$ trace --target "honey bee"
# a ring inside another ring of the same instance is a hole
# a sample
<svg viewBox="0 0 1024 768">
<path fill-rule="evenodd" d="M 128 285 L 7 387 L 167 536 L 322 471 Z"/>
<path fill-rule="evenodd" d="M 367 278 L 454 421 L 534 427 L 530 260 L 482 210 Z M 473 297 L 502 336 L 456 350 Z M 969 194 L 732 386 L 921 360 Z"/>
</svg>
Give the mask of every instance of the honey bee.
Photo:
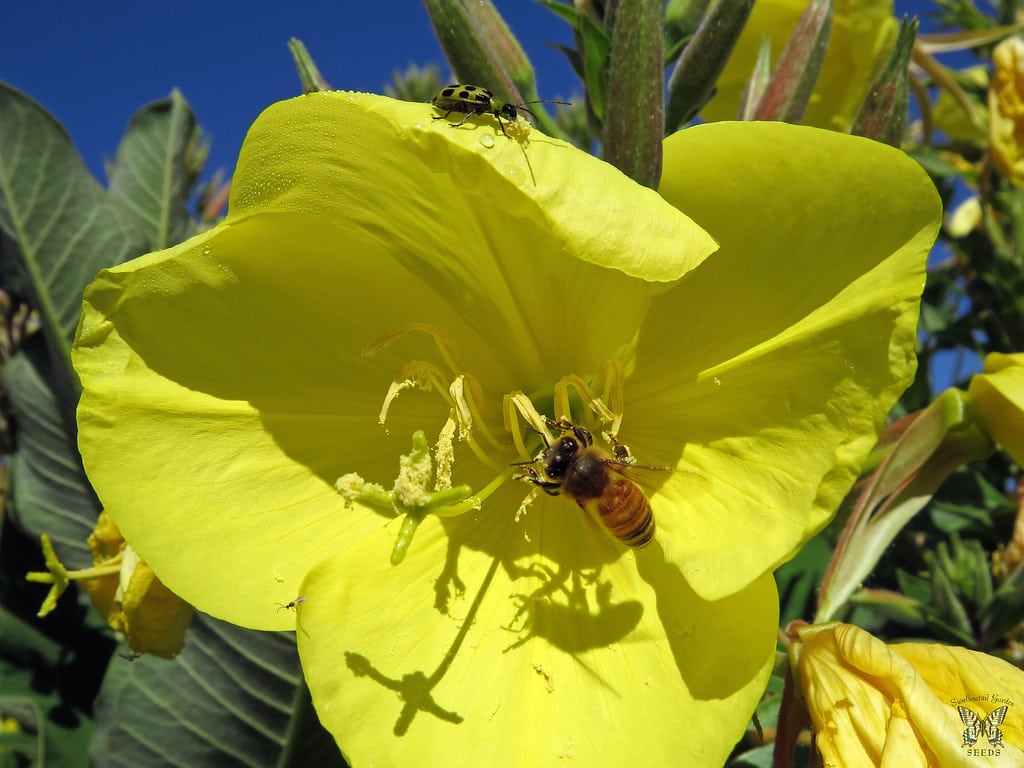
<svg viewBox="0 0 1024 768">
<path fill-rule="evenodd" d="M 649 500 L 639 485 L 626 475 L 628 469 L 644 469 L 665 470 L 665 467 L 639 467 L 633 463 L 625 446 L 612 439 L 613 456 L 593 444 L 592 434 L 584 428 L 566 421 L 547 420 L 550 427 L 563 431 L 563 435 L 551 445 L 545 437 L 546 448 L 536 460 L 517 464 L 526 468 L 526 473 L 517 477 L 532 483 L 550 495 L 565 494 L 572 497 L 583 511 L 597 515 L 609 532 L 630 548 L 640 548 L 650 543 L 655 534 L 655 523 Z M 543 475 L 534 467 L 538 463 L 543 465 Z"/>
</svg>

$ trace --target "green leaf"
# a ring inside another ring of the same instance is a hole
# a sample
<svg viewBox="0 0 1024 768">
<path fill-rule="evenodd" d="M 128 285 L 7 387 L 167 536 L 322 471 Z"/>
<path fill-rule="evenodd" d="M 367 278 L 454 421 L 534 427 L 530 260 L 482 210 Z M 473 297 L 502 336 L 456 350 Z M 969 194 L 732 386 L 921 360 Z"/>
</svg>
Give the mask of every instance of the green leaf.
<svg viewBox="0 0 1024 768">
<path fill-rule="evenodd" d="M 10 397 L 18 426 L 17 445 L 10 472 L 11 491 L 15 516 L 22 528 L 36 536 L 45 532 L 49 535 L 59 556 L 66 566 L 73 569 L 91 567 L 93 558 L 85 542 L 94 526 L 100 505 L 83 471 L 74 431 L 69 431 L 63 419 L 55 396 L 48 382 L 52 380 L 51 359 L 47 354 L 41 335 L 37 333 L 29 338 L 3 370 L 3 385 Z"/>
<path fill-rule="evenodd" d="M 775 575 L 780 597 L 780 626 L 784 626 L 791 621 L 812 616 L 814 612 L 817 590 L 827 569 L 833 549 L 827 538 L 827 534 L 823 532 L 814 537 L 799 551 L 795 557 L 776 570 Z"/>
<path fill-rule="evenodd" d="M 968 647 L 975 647 L 977 644 L 967 611 L 954 585 L 947 574 L 938 566 L 931 571 L 932 591 L 930 623 L 945 630 L 957 640 Z"/>
<path fill-rule="evenodd" d="M 901 593 L 883 589 L 862 589 L 851 596 L 850 603 L 863 608 L 869 608 L 874 617 L 884 617 L 898 622 L 906 626 L 919 627 L 925 624 L 925 610 L 918 601 Z"/>
<path fill-rule="evenodd" d="M 982 611 L 982 625 L 986 637 L 993 639 L 1001 638 L 1019 624 L 1024 623 L 1024 567 L 1018 566 L 1009 578 L 998 587 L 994 593 L 992 601 Z"/>
<path fill-rule="evenodd" d="M 110 195 L 122 204 L 138 230 L 143 233 L 149 250 L 162 249 L 182 241 L 192 234 L 192 224 L 186 207 L 197 169 L 194 163 L 197 147 L 199 155 L 206 154 L 202 149 L 194 113 L 176 88 L 168 98 L 154 102 L 140 109 L 133 117 L 117 151 L 110 173 Z"/>
<path fill-rule="evenodd" d="M 5 286 L 25 295 L 38 314 L 54 361 L 52 388 L 57 394 L 63 418 L 72 425 L 79 386 L 70 361 L 70 346 L 79 317 L 83 290 L 101 269 L 121 262 L 144 251 L 144 242 L 119 207 L 88 172 L 62 126 L 38 104 L 14 88 L 0 82 L 0 276 Z"/>
<path fill-rule="evenodd" d="M 611 47 L 611 40 L 604 29 L 584 13 L 581 17 L 581 24 L 578 30 L 582 41 L 583 57 L 583 66 L 585 74 L 585 88 L 592 110 L 599 120 L 603 121 L 606 116 L 606 110 L 608 83 L 608 69 Z"/>
<path fill-rule="evenodd" d="M 551 44 L 551 47 L 561 52 L 567 59 L 574 72 L 581 81 L 585 80 L 585 76 L 583 60 L 579 52 L 575 49 L 563 45 Z"/>
<path fill-rule="evenodd" d="M 95 768 L 133 768 L 137 766 L 172 765 L 206 768 L 237 766 L 247 768 L 310 765 L 327 768 L 345 766 L 332 738 L 320 726 L 291 720 L 294 711 L 304 719 L 312 712 L 301 704 L 308 695 L 302 682 L 293 634 L 249 631 L 197 613 L 182 652 L 173 662 L 145 656 L 132 661 L 119 657 L 113 658 L 96 704 L 96 731 L 90 758 Z"/>
<path fill-rule="evenodd" d="M 564 3 L 559 0 L 537 0 L 540 4 L 573 26 L 578 29 L 581 17 L 586 14 L 573 5 Z"/>
<path fill-rule="evenodd" d="M 931 589 L 930 582 L 924 577 L 909 573 L 901 569 L 896 571 L 897 582 L 899 586 L 899 590 L 906 598 L 911 599 L 920 604 L 929 602 L 931 597 Z"/>
<path fill-rule="evenodd" d="M 14 614 L 0 606 L 0 714 L 17 720 L 24 735 L 31 737 L 31 743 L 23 742 L 8 745 L 23 754 L 31 754 L 37 758 L 33 765 L 67 768 L 87 768 L 87 748 L 92 732 L 92 722 L 84 715 L 79 702 L 74 701 L 88 690 L 88 682 L 75 665 L 96 659 L 87 649 L 78 648 L 73 651 L 52 640 Z"/>
<path fill-rule="evenodd" d="M 727 764 L 727 768 L 772 768 L 774 755 L 774 743 L 764 744 L 744 752 L 735 757 Z"/>
<path fill-rule="evenodd" d="M 909 155 L 919 162 L 929 174 L 941 178 L 958 178 L 961 170 L 945 156 L 934 150 L 927 149 L 911 153 Z M 970 183 L 971 178 L 970 174 L 964 174 L 966 182 Z"/>
</svg>

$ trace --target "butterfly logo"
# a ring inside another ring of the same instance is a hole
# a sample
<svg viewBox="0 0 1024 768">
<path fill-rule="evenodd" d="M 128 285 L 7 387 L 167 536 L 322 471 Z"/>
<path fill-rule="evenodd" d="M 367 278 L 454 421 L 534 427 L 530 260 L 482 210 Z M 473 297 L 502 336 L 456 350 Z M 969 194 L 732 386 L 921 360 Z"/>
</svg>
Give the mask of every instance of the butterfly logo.
<svg viewBox="0 0 1024 768">
<path fill-rule="evenodd" d="M 1008 706 L 1004 705 L 992 711 L 983 719 L 970 709 L 963 706 L 957 707 L 961 719 L 966 727 L 963 733 L 963 746 L 974 746 L 983 734 L 991 746 L 1003 746 L 1002 731 L 998 726 L 1002 724 L 1007 713 Z"/>
</svg>

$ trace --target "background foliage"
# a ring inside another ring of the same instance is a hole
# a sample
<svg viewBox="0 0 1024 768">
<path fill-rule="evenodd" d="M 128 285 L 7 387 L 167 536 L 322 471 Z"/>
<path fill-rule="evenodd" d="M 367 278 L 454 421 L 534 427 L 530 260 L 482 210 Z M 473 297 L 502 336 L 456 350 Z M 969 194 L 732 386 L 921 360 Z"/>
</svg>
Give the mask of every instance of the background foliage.
<svg viewBox="0 0 1024 768">
<path fill-rule="evenodd" d="M 45 570 L 37 538 L 46 532 L 68 568 L 87 568 L 93 560 L 85 543 L 100 509 L 77 455 L 74 411 L 79 389 L 69 356 L 84 287 L 100 269 L 185 239 L 221 217 L 226 197 L 221 177 L 203 177 L 208 145 L 184 97 L 179 92 L 141 108 L 128 126 L 102 185 L 89 173 L 61 125 L 27 95 L 0 84 L 0 353 L 3 365 L 0 410 L 5 495 L 0 528 L 0 767 L 34 765 L 343 766 L 334 742 L 315 722 L 290 633 L 252 633 L 198 614 L 177 659 L 131 658 L 85 596 L 72 587 L 49 618 L 34 616 L 45 591 L 24 581 L 25 572 Z M 934 13 L 951 46 L 980 67 L 981 78 L 943 65 L 943 53 L 919 40 L 910 69 L 914 100 L 899 143 L 930 172 L 950 212 L 976 197 L 981 215 L 947 226 L 932 258 L 922 311 L 918 376 L 893 417 L 924 410 L 949 383 L 964 388 L 987 352 L 1024 352 L 1024 241 L 1024 195 L 993 166 L 985 116 L 993 46 L 1018 22 L 1017 2 L 1006 0 L 984 14 L 969 0 L 935 0 Z M 1020 466 L 999 451 L 956 470 L 926 507 L 904 526 L 864 585 L 844 608 L 844 617 L 886 639 L 924 638 L 987 651 L 1024 667 L 1024 588 L 1019 548 L 1024 547 L 1024 527 L 1017 490 Z M 649 141 L 634 130 L 638 114 L 672 74 L 670 113 L 688 121 L 710 93 L 717 71 L 673 71 L 700 40 L 694 36 L 707 2 L 658 3 L 657 33 L 628 44 L 648 53 L 645 61 L 612 65 L 617 48 L 610 9 L 626 13 L 631 3 L 595 4 L 596 13 L 583 13 L 570 3 L 542 2 L 572 28 L 576 46 L 562 49 L 579 77 L 584 98 L 571 108 L 557 110 L 549 129 L 615 162 L 643 183 L 657 182 L 660 134 Z M 783 609 L 781 623 L 815 617 L 818 593 L 845 522 L 844 513 L 777 574 Z M 470 31 L 440 39 L 460 80 L 489 83 L 503 99 L 536 100 L 533 70 L 520 50 L 491 70 L 458 47 Z M 783 680 L 775 678 L 746 739 L 737 746 L 732 766 L 768 766 Z M 428 102 L 442 83 L 438 67 L 412 68 L 384 88 L 398 98 Z M 958 131 L 947 107 L 952 98 L 974 130 Z M 817 71 L 807 58 L 794 77 Z"/>
</svg>

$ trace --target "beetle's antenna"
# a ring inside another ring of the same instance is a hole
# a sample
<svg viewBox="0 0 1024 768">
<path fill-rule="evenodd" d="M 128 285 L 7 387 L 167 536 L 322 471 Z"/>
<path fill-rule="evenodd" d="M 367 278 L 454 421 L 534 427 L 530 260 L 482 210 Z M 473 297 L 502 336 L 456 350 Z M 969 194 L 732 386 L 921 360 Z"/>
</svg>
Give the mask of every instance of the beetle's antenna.
<svg viewBox="0 0 1024 768">
<path fill-rule="evenodd" d="M 515 106 L 522 107 L 526 104 L 533 104 L 542 103 L 557 104 L 569 106 L 572 106 L 572 102 L 556 100 L 533 100 L 524 102 Z"/>
</svg>

